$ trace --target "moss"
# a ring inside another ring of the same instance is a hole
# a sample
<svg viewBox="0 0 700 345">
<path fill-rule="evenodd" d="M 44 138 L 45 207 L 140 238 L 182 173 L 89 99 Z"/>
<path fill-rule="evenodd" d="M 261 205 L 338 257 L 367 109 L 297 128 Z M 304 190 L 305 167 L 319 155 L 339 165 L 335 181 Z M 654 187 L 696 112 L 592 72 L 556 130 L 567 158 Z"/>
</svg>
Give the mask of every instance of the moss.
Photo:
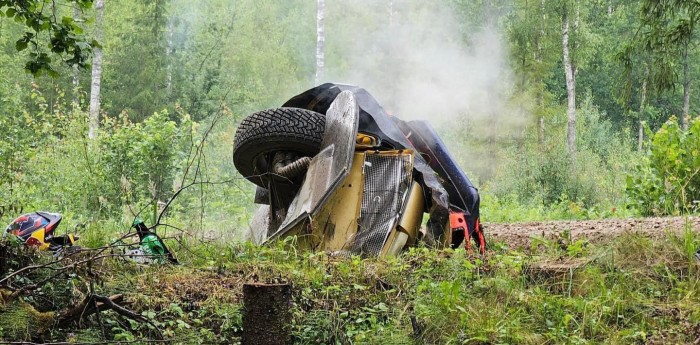
<svg viewBox="0 0 700 345">
<path fill-rule="evenodd" d="M 7 304 L 0 306 L 0 326 L 5 340 L 22 341 L 28 341 L 39 338 L 45 335 L 53 325 L 55 316 L 55 312 L 40 312 L 26 302 L 18 301 L 14 301 Z"/>
</svg>

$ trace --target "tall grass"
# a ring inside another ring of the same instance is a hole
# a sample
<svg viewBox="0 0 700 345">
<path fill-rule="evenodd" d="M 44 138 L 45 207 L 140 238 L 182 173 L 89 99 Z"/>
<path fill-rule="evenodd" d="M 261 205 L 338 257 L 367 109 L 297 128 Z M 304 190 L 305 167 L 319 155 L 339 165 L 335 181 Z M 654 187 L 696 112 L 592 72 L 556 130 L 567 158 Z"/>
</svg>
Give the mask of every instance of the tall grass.
<svg viewBox="0 0 700 345">
<path fill-rule="evenodd" d="M 150 318 L 173 343 L 235 343 L 239 341 L 242 324 L 241 284 L 251 281 L 273 282 L 286 281 L 293 283 L 293 317 L 290 321 L 296 342 L 302 344 L 447 344 L 638 343 L 685 343 L 694 341 L 700 334 L 700 280 L 697 260 L 692 255 L 700 243 L 697 231 L 688 226 L 682 234 L 668 233 L 655 240 L 632 233 L 599 245 L 578 241 L 539 246 L 537 251 L 520 252 L 506 250 L 507 246 L 493 244 L 494 250 L 485 257 L 468 256 L 464 249 L 439 251 L 427 248 L 415 248 L 397 257 L 382 259 L 340 258 L 321 253 L 300 252 L 293 249 L 293 241 L 282 241 L 271 247 L 260 247 L 238 242 L 168 241 L 183 265 L 143 267 L 119 260 L 107 261 L 99 268 L 101 284 L 95 287 L 100 294 L 124 293 L 130 308 Z M 116 314 L 104 313 L 100 322 L 110 325 L 103 336 L 98 321 L 93 317 L 69 330 L 54 329 L 29 337 L 36 341 L 65 341 L 68 331 L 93 341 L 136 340 L 154 336 L 149 326 L 131 322 Z M 30 340 L 22 330 L 13 328 L 9 313 L 0 313 L 5 340 Z M 77 273 L 71 295 L 85 289 L 84 277 Z M 4 310 L 16 310 L 18 304 L 0 306 Z M 101 236 L 89 235 L 98 243 Z"/>
</svg>

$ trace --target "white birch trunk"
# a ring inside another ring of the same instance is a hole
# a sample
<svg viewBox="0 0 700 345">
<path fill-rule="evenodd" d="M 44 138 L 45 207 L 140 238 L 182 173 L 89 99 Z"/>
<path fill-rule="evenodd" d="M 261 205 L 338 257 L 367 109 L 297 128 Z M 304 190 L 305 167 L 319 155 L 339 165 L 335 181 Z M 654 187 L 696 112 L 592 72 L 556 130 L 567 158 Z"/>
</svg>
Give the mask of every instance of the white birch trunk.
<svg viewBox="0 0 700 345">
<path fill-rule="evenodd" d="M 168 96 L 172 96 L 172 63 L 173 45 L 174 25 L 174 21 L 172 18 L 168 20 L 167 27 L 167 42 L 166 53 L 167 65 L 166 88 Z"/>
<path fill-rule="evenodd" d="M 683 70 L 683 112 L 681 120 L 681 126 L 684 132 L 688 127 L 689 118 L 690 98 L 691 81 L 690 77 L 688 57 L 688 49 L 687 44 L 684 51 Z"/>
<path fill-rule="evenodd" d="M 72 74 L 73 96 L 73 101 L 74 107 L 78 107 L 79 103 L 79 70 L 77 65 L 72 66 Z M 81 11 L 75 6 L 73 14 L 75 19 L 81 19 Z"/>
<path fill-rule="evenodd" d="M 394 15 L 394 2 L 395 1 L 391 0 L 389 2 L 389 24 L 392 25 L 393 25 Z"/>
<path fill-rule="evenodd" d="M 93 140 L 97 134 L 99 123 L 100 101 L 101 76 L 102 72 L 102 49 L 98 47 L 95 47 L 92 66 L 91 89 L 90 96 L 89 119 L 89 128 L 88 137 Z M 96 37 L 101 43 L 103 34 L 104 8 L 104 0 L 96 0 Z"/>
<path fill-rule="evenodd" d="M 562 34 L 563 62 L 566 80 L 567 98 L 567 115 L 568 119 L 567 126 L 567 148 L 570 153 L 576 153 L 576 101 L 575 78 L 573 65 L 570 57 L 569 44 L 569 19 L 566 10 L 562 14 Z"/>
<path fill-rule="evenodd" d="M 579 31 L 580 13 L 580 8 L 577 0 L 575 3 L 576 8 L 575 13 L 575 19 L 573 24 L 573 28 L 572 32 L 576 35 Z M 574 84 L 578 71 L 576 61 L 572 61 L 572 69 L 574 77 Z M 575 39 L 572 44 L 571 51 L 575 52 L 578 50 L 579 46 L 579 40 Z"/>
<path fill-rule="evenodd" d="M 645 110 L 646 96 L 647 92 L 648 78 L 648 67 L 647 67 L 644 80 L 643 81 L 641 92 L 640 101 L 638 131 L 638 150 L 641 151 L 643 147 L 644 134 L 643 133 L 643 117 Z"/>
<path fill-rule="evenodd" d="M 73 103 L 76 108 L 79 104 L 79 70 L 77 66 L 73 66 L 72 70 L 72 74 L 73 96 Z"/>
<path fill-rule="evenodd" d="M 323 80 L 324 74 L 324 56 L 325 40 L 324 27 L 325 5 L 325 0 L 317 0 L 317 35 L 316 58 L 316 65 L 315 84 L 317 85 Z"/>
<path fill-rule="evenodd" d="M 546 13 L 545 8 L 545 0 L 541 0 L 541 4 L 542 20 L 540 24 L 540 31 L 538 41 L 537 39 L 536 59 L 538 66 L 541 66 L 542 60 L 542 54 L 543 46 L 542 42 L 545 38 Z M 539 118 L 538 141 L 541 148 L 544 144 L 545 130 L 544 117 L 541 115 Z M 537 99 L 536 99 L 538 108 L 542 109 L 541 108 L 543 104 L 543 94 L 544 90 L 541 84 L 537 91 Z"/>
<path fill-rule="evenodd" d="M 546 17 L 546 5 L 545 0 L 541 0 L 541 7 L 542 16 L 541 18 L 542 20 L 540 24 L 540 28 L 539 39 L 537 43 L 537 49 L 538 55 L 541 59 L 542 53 L 542 49 L 543 49 L 541 41 L 544 39 L 545 35 L 545 27 L 547 18 Z M 538 60 L 539 63 L 542 60 Z"/>
</svg>

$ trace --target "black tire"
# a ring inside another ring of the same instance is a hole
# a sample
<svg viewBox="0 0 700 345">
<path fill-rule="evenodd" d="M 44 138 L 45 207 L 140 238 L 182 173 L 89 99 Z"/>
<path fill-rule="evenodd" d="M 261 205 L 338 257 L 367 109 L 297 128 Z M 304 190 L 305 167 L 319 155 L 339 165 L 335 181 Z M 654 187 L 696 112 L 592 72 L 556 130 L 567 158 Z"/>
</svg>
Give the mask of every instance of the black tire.
<svg viewBox="0 0 700 345">
<path fill-rule="evenodd" d="M 267 165 L 272 153 L 279 151 L 292 152 L 301 157 L 305 156 L 312 157 L 319 152 L 325 129 L 325 115 L 309 110 L 298 108 L 275 108 L 257 112 L 250 115 L 243 120 L 236 131 L 233 148 L 233 163 L 241 175 L 257 185 L 266 188 L 270 179 Z"/>
</svg>

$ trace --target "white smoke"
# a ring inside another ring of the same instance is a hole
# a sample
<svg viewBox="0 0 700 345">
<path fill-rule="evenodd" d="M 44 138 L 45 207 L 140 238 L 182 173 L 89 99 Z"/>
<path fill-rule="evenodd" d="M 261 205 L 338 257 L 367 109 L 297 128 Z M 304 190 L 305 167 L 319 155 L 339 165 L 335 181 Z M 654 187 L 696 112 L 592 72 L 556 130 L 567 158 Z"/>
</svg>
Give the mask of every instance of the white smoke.
<svg viewBox="0 0 700 345">
<path fill-rule="evenodd" d="M 461 166 L 476 178 L 489 179 L 500 166 L 497 150 L 501 139 L 509 140 L 521 136 L 529 118 L 529 104 L 522 104 L 523 96 L 517 102 L 513 96 L 514 74 L 510 66 L 507 41 L 499 25 L 499 14 L 494 11 L 465 11 L 444 1 L 394 0 L 379 1 L 357 0 L 353 1 L 327 1 L 326 39 L 327 47 L 326 71 L 327 81 L 358 85 L 368 90 L 388 112 L 404 120 L 429 120 L 438 131 Z M 461 3 L 471 9 L 479 5 Z"/>
<path fill-rule="evenodd" d="M 372 93 L 387 110 L 404 119 L 428 119 L 434 122 L 465 117 L 475 119 L 512 114 L 522 118 L 522 112 L 514 110 L 509 104 L 510 88 L 513 77 L 508 62 L 508 54 L 503 36 L 495 23 L 495 18 L 487 18 L 477 25 L 468 25 L 458 20 L 451 7 L 444 2 L 387 1 L 379 5 L 373 1 L 341 2 L 330 9 L 342 14 L 331 14 L 332 21 L 327 23 L 327 38 L 329 52 L 327 80 L 355 84 L 365 88 Z M 369 24 L 368 13 L 375 15 L 380 24 Z M 476 32 L 464 33 L 468 27 L 477 27 Z"/>
</svg>

